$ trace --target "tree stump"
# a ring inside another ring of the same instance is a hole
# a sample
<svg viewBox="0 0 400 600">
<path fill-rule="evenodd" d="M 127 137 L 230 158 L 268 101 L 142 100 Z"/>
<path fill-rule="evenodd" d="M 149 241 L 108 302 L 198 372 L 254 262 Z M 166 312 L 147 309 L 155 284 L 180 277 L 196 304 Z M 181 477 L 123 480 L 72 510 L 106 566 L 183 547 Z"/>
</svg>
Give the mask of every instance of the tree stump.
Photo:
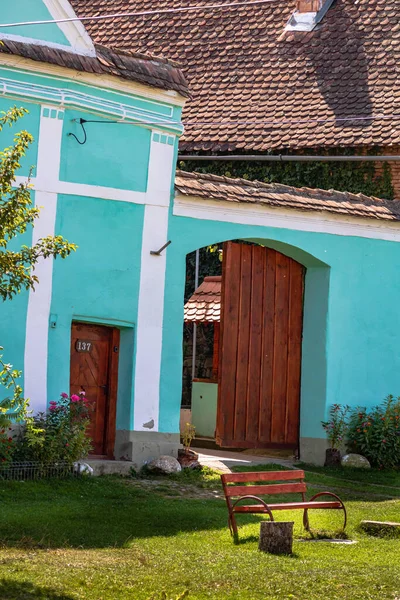
<svg viewBox="0 0 400 600">
<path fill-rule="evenodd" d="M 292 553 L 293 537 L 293 528 L 294 522 L 285 522 L 263 521 L 260 526 L 259 549 L 261 551 L 273 554 L 285 554 L 287 555 Z"/>
<path fill-rule="evenodd" d="M 362 529 L 368 534 L 372 536 L 382 537 L 385 536 L 396 536 L 400 537 L 400 523 L 396 522 L 383 522 L 367 520 L 363 520 L 360 525 L 361 529 Z"/>
</svg>

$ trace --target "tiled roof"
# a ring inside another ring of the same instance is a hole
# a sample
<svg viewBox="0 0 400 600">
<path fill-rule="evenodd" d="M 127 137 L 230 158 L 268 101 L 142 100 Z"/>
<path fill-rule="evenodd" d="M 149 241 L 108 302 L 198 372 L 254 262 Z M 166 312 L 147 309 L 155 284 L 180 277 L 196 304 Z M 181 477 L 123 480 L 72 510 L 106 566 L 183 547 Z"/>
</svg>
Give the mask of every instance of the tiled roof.
<svg viewBox="0 0 400 600">
<path fill-rule="evenodd" d="M 204 278 L 203 283 L 197 289 L 185 305 L 184 310 L 184 322 L 190 322 L 204 323 L 209 322 L 220 322 L 221 294 L 221 276 L 209 276 Z"/>
<path fill-rule="evenodd" d="M 163 59 L 129 51 L 112 49 L 99 45 L 95 45 L 96 57 L 90 57 L 37 44 L 26 43 L 7 40 L 2 40 L 0 47 L 0 54 L 10 54 L 79 71 L 102 75 L 107 74 L 158 88 L 177 91 L 184 96 L 188 95 L 187 85 L 184 75 L 177 65 Z"/>
<path fill-rule="evenodd" d="M 178 61 L 187 76 L 191 97 L 184 112 L 184 121 L 198 124 L 188 124 L 181 145 L 182 150 L 229 151 L 245 149 L 254 151 L 342 146 L 388 146 L 400 143 L 400 120 L 338 121 L 359 115 L 364 116 L 400 114 L 400 0 L 336 0 L 313 32 L 284 32 L 284 28 L 295 8 L 296 0 L 277 0 L 269 4 L 213 10 L 84 22 L 93 39 L 98 42 L 136 51 L 159 54 Z M 133 11 L 171 8 L 170 0 L 70 0 L 78 16 Z M 187 0 L 175 0 L 173 7 L 187 6 Z M 211 0 L 197 0 L 191 4 L 206 6 Z M 272 121 L 276 124 L 248 123 L 255 121 Z M 220 121 L 241 121 L 237 123 L 220 125 Z"/>
<path fill-rule="evenodd" d="M 192 196 L 219 201 L 223 201 L 239 203 L 249 203 L 289 209 L 312 211 L 320 211 L 356 217 L 363 217 L 393 221 L 400 221 L 400 201 L 387 201 L 358 194 L 328 190 L 304 188 L 297 188 L 276 183 L 269 184 L 256 181 L 250 181 L 242 179 L 234 179 L 208 174 L 193 173 L 177 171 L 175 186 L 177 195 Z"/>
</svg>

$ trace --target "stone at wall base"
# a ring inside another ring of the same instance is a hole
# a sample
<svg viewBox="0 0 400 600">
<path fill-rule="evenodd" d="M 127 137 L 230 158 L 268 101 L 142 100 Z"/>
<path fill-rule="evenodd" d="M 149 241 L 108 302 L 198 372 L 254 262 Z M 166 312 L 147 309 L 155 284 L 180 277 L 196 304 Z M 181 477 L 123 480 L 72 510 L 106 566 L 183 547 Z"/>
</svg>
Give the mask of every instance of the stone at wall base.
<svg viewBox="0 0 400 600">
<path fill-rule="evenodd" d="M 293 536 L 293 528 L 294 522 L 263 521 L 260 525 L 259 550 L 265 552 L 278 555 L 282 554 L 287 555 L 292 554 Z"/>
<path fill-rule="evenodd" d="M 152 461 L 146 465 L 147 470 L 154 473 L 163 474 L 167 475 L 177 473 L 183 469 L 177 459 L 171 456 L 164 455 Z"/>
<path fill-rule="evenodd" d="M 340 466 L 341 462 L 341 454 L 340 450 L 333 448 L 327 448 L 325 454 L 325 461 L 324 466 L 327 467 L 335 467 Z"/>
<path fill-rule="evenodd" d="M 361 455 L 357 454 L 348 454 L 342 457 L 341 464 L 344 467 L 358 468 L 365 469 L 370 469 L 371 467 L 370 463 L 369 463 L 368 459 Z"/>
</svg>

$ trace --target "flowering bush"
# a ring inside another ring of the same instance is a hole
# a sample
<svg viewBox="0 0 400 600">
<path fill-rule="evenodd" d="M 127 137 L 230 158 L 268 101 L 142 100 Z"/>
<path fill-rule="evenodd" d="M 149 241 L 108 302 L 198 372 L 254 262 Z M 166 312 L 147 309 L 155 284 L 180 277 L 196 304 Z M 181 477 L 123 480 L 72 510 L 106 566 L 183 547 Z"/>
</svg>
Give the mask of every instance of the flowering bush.
<svg viewBox="0 0 400 600">
<path fill-rule="evenodd" d="M 58 401 L 50 401 L 48 413 L 41 413 L 28 421 L 19 443 L 19 460 L 28 460 L 48 464 L 59 462 L 66 462 L 71 464 L 87 455 L 91 448 L 91 441 L 87 436 L 87 430 L 90 419 L 91 405 L 84 395 L 70 395 L 63 393 Z"/>
<path fill-rule="evenodd" d="M 375 407 L 368 411 L 364 408 L 359 408 L 352 411 L 349 422 L 348 437 L 348 442 L 349 450 L 362 454 L 370 461 L 372 465 L 382 468 L 391 468 L 400 466 L 400 398 L 389 395 L 381 405 Z"/>
<path fill-rule="evenodd" d="M 348 406 L 342 406 L 338 404 L 334 404 L 330 409 L 329 420 L 321 423 L 327 434 L 327 437 L 330 443 L 332 449 L 337 449 L 341 442 L 344 440 L 347 429 L 347 415 L 350 409 Z"/>
<path fill-rule="evenodd" d="M 14 450 L 13 437 L 11 437 L 11 428 L 8 428 L 8 432 L 4 429 L 0 430 L 0 466 L 5 466 L 12 461 L 13 451 Z"/>
</svg>

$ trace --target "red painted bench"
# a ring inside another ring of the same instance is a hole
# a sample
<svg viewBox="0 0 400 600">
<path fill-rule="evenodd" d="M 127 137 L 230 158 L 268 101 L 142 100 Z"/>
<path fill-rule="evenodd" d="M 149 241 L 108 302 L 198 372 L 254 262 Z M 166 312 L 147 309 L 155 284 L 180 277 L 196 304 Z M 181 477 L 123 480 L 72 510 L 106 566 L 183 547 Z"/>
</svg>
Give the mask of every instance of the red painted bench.
<svg viewBox="0 0 400 600">
<path fill-rule="evenodd" d="M 343 531 L 346 527 L 347 517 L 346 510 L 342 501 L 337 495 L 330 492 L 319 492 L 307 501 L 305 495 L 307 490 L 305 480 L 304 470 L 291 470 L 289 471 L 249 472 L 224 474 L 221 475 L 222 484 L 228 509 L 228 522 L 231 533 L 237 541 L 238 531 L 235 515 L 239 513 L 259 513 L 268 514 L 271 521 L 274 521 L 273 512 L 279 510 L 291 510 L 298 509 L 303 510 L 303 523 L 306 530 L 310 530 L 308 515 L 308 509 L 331 509 L 342 510 L 344 514 L 344 520 Z M 301 494 L 301 501 L 274 503 L 264 501 L 259 496 L 267 496 L 279 494 L 291 494 L 296 493 Z M 252 500 L 257 503 L 238 505 L 244 500 L 248 501 Z M 270 483 L 272 482 L 285 482 L 283 483 Z M 327 497 L 333 498 L 327 501 Z M 244 485 L 251 483 L 255 485 Z"/>
</svg>

